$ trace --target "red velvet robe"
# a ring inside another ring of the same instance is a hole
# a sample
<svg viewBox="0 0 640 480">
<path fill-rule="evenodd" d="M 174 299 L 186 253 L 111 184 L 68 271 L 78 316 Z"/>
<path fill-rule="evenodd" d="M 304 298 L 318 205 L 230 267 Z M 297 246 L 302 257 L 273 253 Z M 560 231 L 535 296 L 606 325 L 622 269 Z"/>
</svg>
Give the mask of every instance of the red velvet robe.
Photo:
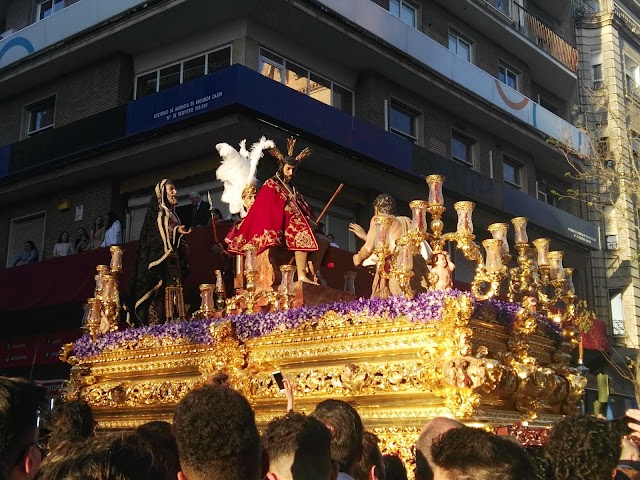
<svg viewBox="0 0 640 480">
<path fill-rule="evenodd" d="M 287 250 L 298 251 L 318 251 L 318 245 L 313 232 L 307 219 L 315 220 L 315 216 L 309 206 L 301 195 L 294 190 L 295 194 L 290 192 L 278 177 L 274 176 L 265 182 L 248 213 L 239 226 L 231 230 L 225 239 L 228 245 L 228 252 L 243 255 L 242 249 L 248 242 L 256 245 L 258 254 L 269 248 L 276 246 L 286 246 Z"/>
</svg>

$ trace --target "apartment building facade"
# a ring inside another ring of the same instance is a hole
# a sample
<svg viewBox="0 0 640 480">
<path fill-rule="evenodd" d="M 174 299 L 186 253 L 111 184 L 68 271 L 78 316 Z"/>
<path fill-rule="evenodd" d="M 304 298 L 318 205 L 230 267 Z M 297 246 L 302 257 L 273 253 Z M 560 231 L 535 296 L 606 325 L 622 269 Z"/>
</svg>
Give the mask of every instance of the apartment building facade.
<svg viewBox="0 0 640 480">
<path fill-rule="evenodd" d="M 401 213 L 408 214 L 407 202 L 428 196 L 424 176 L 431 173 L 445 174 L 445 231 L 454 230 L 453 202 L 468 199 L 477 203 L 474 219 L 478 241 L 488 237 L 486 226 L 518 216 L 530 217 L 530 238 L 551 237 L 553 249 L 565 251 L 565 265 L 575 266 L 574 280 L 581 296 L 593 302 L 591 254 L 599 248 L 598 232 L 579 203 L 552 195 L 574 187 L 566 181 L 567 162 L 547 141 L 551 136 L 580 150 L 588 142 L 573 124 L 578 94 L 578 53 L 573 38 L 573 12 L 570 0 L 415 0 L 257 0 L 232 1 L 177 0 L 60 1 L 8 0 L 0 5 L 0 54 L 0 263 L 9 267 L 25 240 L 34 240 L 46 260 L 61 231 L 90 226 L 93 218 L 114 209 L 125 222 L 125 241 L 137 240 L 152 186 L 163 177 L 176 180 L 184 204 L 190 191 L 211 191 L 218 208 L 221 187 L 215 180 L 217 142 L 255 141 L 263 134 L 281 144 L 292 134 L 314 151 L 298 171 L 298 187 L 319 211 L 339 183 L 347 185 L 326 218 L 327 229 L 341 246 L 355 251 L 356 241 L 347 230 L 351 220 L 366 225 L 372 213 L 371 202 L 380 191 L 396 196 Z M 456 281 L 470 283 L 474 266 L 455 251 Z M 274 160 L 264 157 L 257 175 L 263 180 L 275 171 Z"/>
<path fill-rule="evenodd" d="M 601 193 L 602 208 L 590 209 L 589 218 L 599 223 L 603 236 L 603 249 L 593 254 L 593 276 L 597 293 L 594 305 L 599 316 L 609 319 L 614 344 L 622 348 L 621 360 L 626 357 L 624 348 L 637 349 L 639 338 L 638 315 L 640 311 L 640 271 L 638 261 L 638 162 L 640 130 L 638 103 L 640 96 L 640 41 L 637 36 L 640 31 L 640 7 L 634 2 L 608 0 L 577 2 L 576 9 L 576 36 L 580 54 L 580 96 L 582 108 L 585 113 L 585 125 L 597 139 L 601 151 L 596 153 L 596 162 L 602 162 L 620 178 L 629 181 L 609 183 L 593 181 L 587 187 Z"/>
</svg>

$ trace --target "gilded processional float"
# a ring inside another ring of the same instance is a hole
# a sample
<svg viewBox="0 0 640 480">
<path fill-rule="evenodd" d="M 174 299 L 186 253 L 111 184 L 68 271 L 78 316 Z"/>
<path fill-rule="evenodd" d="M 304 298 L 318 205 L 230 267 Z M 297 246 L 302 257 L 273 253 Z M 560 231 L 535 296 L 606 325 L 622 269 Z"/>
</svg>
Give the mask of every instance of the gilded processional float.
<svg viewBox="0 0 640 480">
<path fill-rule="evenodd" d="M 579 327 L 588 315 L 581 302 L 577 302 L 571 268 L 562 266 L 562 251 L 549 251 L 550 239 L 528 240 L 526 217 L 512 219 L 516 256 L 511 256 L 508 239 L 509 223 L 496 223 L 487 227 L 492 237 L 476 245 L 472 215 L 474 204 L 466 200 L 453 204 L 458 218 L 456 231 L 444 233 L 443 176 L 427 176 L 428 199 L 410 202 L 412 216 L 408 230 L 390 249 L 389 217 L 378 214 L 373 220 L 378 275 L 396 281 L 403 294 L 385 297 L 296 306 L 295 298 L 302 285 L 293 282 L 294 266 L 281 265 L 281 283 L 273 288 L 257 289 L 258 262 L 255 245 L 244 248 L 244 283 L 233 298 L 214 300 L 215 284 L 201 286 L 202 306 L 191 320 L 118 330 L 120 305 L 117 276 L 122 264 L 122 250 L 113 246 L 111 265 L 98 267 L 95 297 L 88 301 L 87 333 L 74 343 L 64 346 L 61 358 L 72 365 L 66 396 L 84 399 L 91 405 L 100 430 L 127 429 L 153 419 L 170 420 L 176 403 L 190 390 L 216 378 L 245 395 L 253 405 L 259 427 L 285 412 L 285 402 L 271 374 L 278 369 L 293 383 L 297 410 L 309 412 L 325 398 L 340 398 L 355 404 L 367 428 L 379 436 L 383 450 L 411 459 L 411 447 L 424 423 L 435 416 L 453 416 L 467 423 L 489 427 L 510 426 L 522 422 L 532 427 L 547 427 L 562 415 L 577 411 L 587 382 L 581 370 L 582 357 L 572 366 L 572 352 L 580 343 Z M 436 259 L 452 244 L 478 264 L 470 292 L 453 289 Z M 411 286 L 415 260 L 424 246 L 429 250 L 430 266 L 422 293 L 415 293 Z M 345 272 L 345 287 L 352 286 L 353 272 Z"/>
</svg>

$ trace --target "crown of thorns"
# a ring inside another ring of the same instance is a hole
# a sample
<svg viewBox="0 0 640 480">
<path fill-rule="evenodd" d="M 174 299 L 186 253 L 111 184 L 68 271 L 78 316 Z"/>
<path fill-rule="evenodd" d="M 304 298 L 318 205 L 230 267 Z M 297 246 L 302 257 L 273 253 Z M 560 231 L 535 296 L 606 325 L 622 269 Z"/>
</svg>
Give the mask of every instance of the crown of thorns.
<svg viewBox="0 0 640 480">
<path fill-rule="evenodd" d="M 271 148 L 268 150 L 271 155 L 277 159 L 279 163 L 286 163 L 290 164 L 297 165 L 304 159 L 311 155 L 311 151 L 307 146 L 294 157 L 294 150 L 297 139 L 293 137 L 287 138 L 287 154 L 283 155 L 280 150 L 276 147 Z"/>
</svg>

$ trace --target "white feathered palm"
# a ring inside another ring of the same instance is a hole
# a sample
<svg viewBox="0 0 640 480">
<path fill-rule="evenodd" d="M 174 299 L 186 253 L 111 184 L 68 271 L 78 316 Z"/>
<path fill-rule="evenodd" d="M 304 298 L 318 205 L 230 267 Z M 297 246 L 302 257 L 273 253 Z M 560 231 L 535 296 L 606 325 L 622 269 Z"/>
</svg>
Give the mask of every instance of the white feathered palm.
<svg viewBox="0 0 640 480">
<path fill-rule="evenodd" d="M 216 178 L 223 182 L 224 190 L 221 197 L 221 201 L 228 204 L 230 213 L 239 213 L 243 218 L 246 214 L 242 200 L 242 192 L 247 185 L 253 185 L 257 182 L 255 175 L 258 163 L 263 155 L 263 150 L 274 147 L 273 141 L 267 140 L 263 135 L 258 142 L 253 144 L 250 152 L 246 150 L 246 140 L 240 141 L 240 150 L 239 152 L 233 147 L 226 143 L 217 144 L 216 148 L 222 160 L 221 164 L 216 171 Z"/>
</svg>

